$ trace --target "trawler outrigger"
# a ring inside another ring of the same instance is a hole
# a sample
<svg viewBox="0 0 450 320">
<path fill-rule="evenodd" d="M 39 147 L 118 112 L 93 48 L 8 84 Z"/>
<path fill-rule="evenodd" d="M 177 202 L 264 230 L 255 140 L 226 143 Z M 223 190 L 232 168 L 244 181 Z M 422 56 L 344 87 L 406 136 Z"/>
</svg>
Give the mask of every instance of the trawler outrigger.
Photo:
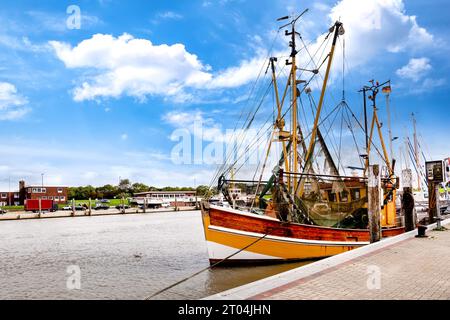
<svg viewBox="0 0 450 320">
<path fill-rule="evenodd" d="M 326 142 L 327 133 L 323 129 L 322 113 L 327 85 L 337 42 L 344 33 L 343 24 L 338 21 L 329 30 L 324 41 L 331 39 L 331 48 L 322 63 L 311 70 L 297 67 L 297 37 L 304 43 L 296 28 L 296 22 L 306 11 L 279 29 L 290 27 L 284 34 L 290 37 L 291 52 L 286 64 L 290 69 L 285 89 L 280 100 L 277 81 L 276 58 L 271 56 L 267 70 L 271 69 L 271 84 L 274 89 L 274 99 L 276 103 L 267 150 L 267 155 L 272 151 L 274 142 L 280 143 L 281 155 L 268 180 L 263 182 L 263 173 L 266 166 L 267 156 L 262 165 L 256 168 L 262 170 L 258 180 L 239 180 L 226 178 L 234 168 L 236 161 L 223 165 L 218 172 L 218 189 L 231 206 L 226 207 L 203 201 L 201 205 L 203 224 L 211 264 L 225 259 L 229 262 L 280 262 L 321 258 L 341 253 L 368 244 L 369 238 L 367 211 L 367 173 L 371 150 L 375 149 L 386 164 L 383 180 L 384 201 L 382 212 L 383 238 L 404 233 L 404 228 L 399 226 L 396 215 L 395 196 L 398 181 L 384 146 L 375 101 L 380 85 L 373 82 L 371 87 L 365 87 L 364 93 L 371 92 L 370 98 L 373 102 L 373 113 L 370 135 L 366 124 L 365 129 L 360 125 L 366 136 L 366 154 L 361 156 L 363 176 L 341 174 L 341 159 L 336 163 Z M 236 204 L 229 191 L 236 182 L 251 185 L 255 196 L 245 206 Z M 300 124 L 298 112 L 298 101 L 303 93 L 311 103 L 313 125 L 309 133 Z M 309 84 L 317 76 L 322 76 L 323 80 L 318 105 L 314 101 Z M 375 146 L 373 134 L 376 124 L 384 153 Z M 324 157 L 326 170 L 321 170 L 314 164 L 319 152 Z M 307 81 L 298 79 L 298 70 L 312 73 L 311 79 Z M 343 97 L 338 107 L 348 115 L 350 109 Z M 323 77 L 319 69 L 326 61 L 327 65 Z M 285 100 L 290 100 L 288 106 L 284 108 Z M 303 52 L 310 54 L 305 45 Z M 248 117 L 252 122 L 254 117 Z M 284 17 L 278 20 L 289 19 Z"/>
</svg>

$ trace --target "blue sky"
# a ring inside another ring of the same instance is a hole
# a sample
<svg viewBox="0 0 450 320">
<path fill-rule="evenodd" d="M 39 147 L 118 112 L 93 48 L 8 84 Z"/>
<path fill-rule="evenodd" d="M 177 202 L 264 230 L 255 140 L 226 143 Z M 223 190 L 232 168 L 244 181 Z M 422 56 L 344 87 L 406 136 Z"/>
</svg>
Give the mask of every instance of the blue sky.
<svg viewBox="0 0 450 320">
<path fill-rule="evenodd" d="M 275 18 L 304 10 L 305 4 L 300 1 L 246 1 L 242 0 L 198 1 L 130 1 L 108 0 L 86 1 L 13 1 L 3 0 L 0 5 L 0 119 L 0 187 L 6 189 L 10 178 L 13 189 L 21 178 L 30 183 L 39 183 L 43 172 L 47 184 L 74 185 L 116 183 L 120 177 L 158 186 L 209 183 L 214 167 L 203 165 L 176 165 L 171 159 L 171 151 L 177 143 L 173 138 L 174 129 L 189 128 L 194 120 L 204 121 L 207 142 L 227 129 L 232 129 L 255 79 L 270 53 L 281 56 L 286 53 L 282 36 L 274 36 L 279 25 Z M 392 80 L 393 136 L 411 134 L 411 112 L 415 113 L 425 154 L 436 159 L 450 156 L 448 129 L 450 123 L 449 100 L 449 27 L 447 14 L 450 10 L 448 1 L 354 0 L 308 2 L 309 12 L 300 23 L 301 33 L 307 43 L 315 44 L 336 18 L 340 18 L 346 28 L 345 42 L 347 63 L 345 79 L 346 99 L 360 117 L 361 100 L 357 90 L 371 79 Z M 338 51 L 332 76 L 330 106 L 340 99 L 342 88 L 342 53 Z M 68 27 L 67 20 L 72 15 L 66 11 L 70 5 L 77 5 L 82 12 L 80 29 Z M 393 152 L 400 153 L 400 146 L 397 141 Z"/>
</svg>

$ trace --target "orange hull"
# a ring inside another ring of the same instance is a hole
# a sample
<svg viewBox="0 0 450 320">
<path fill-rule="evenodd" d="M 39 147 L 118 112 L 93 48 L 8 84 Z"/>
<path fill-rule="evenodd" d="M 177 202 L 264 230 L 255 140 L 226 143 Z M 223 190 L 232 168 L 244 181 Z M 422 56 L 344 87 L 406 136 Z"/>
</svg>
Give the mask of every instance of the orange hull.
<svg viewBox="0 0 450 320">
<path fill-rule="evenodd" d="M 360 247 L 369 243 L 369 231 L 364 229 L 342 229 L 283 222 L 277 219 L 223 207 L 211 205 L 204 203 L 202 207 L 202 214 L 205 236 L 208 246 L 209 257 L 211 263 L 228 258 L 227 262 L 235 263 L 250 262 L 259 262 L 274 263 L 300 260 L 319 259 L 351 250 Z M 383 237 L 395 236 L 404 232 L 404 228 L 395 228 L 383 229 Z"/>
</svg>

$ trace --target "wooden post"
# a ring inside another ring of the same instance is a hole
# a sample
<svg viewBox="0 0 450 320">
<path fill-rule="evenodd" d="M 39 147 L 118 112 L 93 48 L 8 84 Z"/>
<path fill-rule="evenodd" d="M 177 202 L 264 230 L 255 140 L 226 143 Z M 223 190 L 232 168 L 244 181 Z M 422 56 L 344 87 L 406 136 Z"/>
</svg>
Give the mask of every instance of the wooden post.
<svg viewBox="0 0 450 320">
<path fill-rule="evenodd" d="M 125 201 L 123 196 L 122 199 L 122 214 L 125 214 Z"/>
<path fill-rule="evenodd" d="M 41 198 L 40 196 L 38 201 L 39 205 L 39 212 L 38 217 L 41 218 L 42 208 Z"/>
<path fill-rule="evenodd" d="M 437 197 L 436 193 L 437 187 L 436 189 L 437 184 L 431 180 L 429 180 L 428 183 L 429 201 L 429 205 L 428 209 L 429 219 L 428 223 L 431 224 L 435 222 L 435 218 L 437 215 L 436 204 L 437 206 Z"/>
<path fill-rule="evenodd" d="M 373 243 L 381 240 L 381 198 L 380 200 L 381 192 L 381 179 L 380 174 L 379 165 L 370 165 L 368 175 L 368 212 L 369 224 L 370 242 Z"/>
<path fill-rule="evenodd" d="M 414 204 L 414 198 L 412 192 L 412 169 L 406 169 L 402 171 L 403 195 L 402 194 L 401 208 L 405 221 L 405 232 L 411 231 L 415 229 Z"/>
<path fill-rule="evenodd" d="M 436 199 L 436 215 L 437 229 L 440 230 L 442 229 L 441 222 L 440 198 L 439 189 L 439 185 L 437 184 L 435 189 Z"/>
<path fill-rule="evenodd" d="M 197 191 L 196 189 L 195 198 L 195 209 L 198 210 L 199 210 L 198 199 L 197 195 Z"/>
<path fill-rule="evenodd" d="M 146 195 L 145 197 L 144 195 L 143 211 L 143 213 L 146 213 L 147 199 Z"/>
<path fill-rule="evenodd" d="M 88 215 L 91 216 L 92 212 L 92 205 L 91 198 L 89 198 L 89 204 L 88 211 Z"/>
<path fill-rule="evenodd" d="M 72 211 L 71 215 L 74 216 L 75 216 L 75 199 L 72 199 Z"/>
</svg>

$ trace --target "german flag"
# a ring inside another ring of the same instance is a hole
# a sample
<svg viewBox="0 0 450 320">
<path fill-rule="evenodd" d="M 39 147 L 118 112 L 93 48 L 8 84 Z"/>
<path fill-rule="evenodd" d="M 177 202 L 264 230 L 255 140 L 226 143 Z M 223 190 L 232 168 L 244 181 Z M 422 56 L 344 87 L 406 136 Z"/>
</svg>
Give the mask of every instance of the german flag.
<svg viewBox="0 0 450 320">
<path fill-rule="evenodd" d="M 382 92 L 386 94 L 392 93 L 391 92 L 391 86 L 389 85 L 390 86 L 386 86 L 382 88 Z"/>
</svg>

